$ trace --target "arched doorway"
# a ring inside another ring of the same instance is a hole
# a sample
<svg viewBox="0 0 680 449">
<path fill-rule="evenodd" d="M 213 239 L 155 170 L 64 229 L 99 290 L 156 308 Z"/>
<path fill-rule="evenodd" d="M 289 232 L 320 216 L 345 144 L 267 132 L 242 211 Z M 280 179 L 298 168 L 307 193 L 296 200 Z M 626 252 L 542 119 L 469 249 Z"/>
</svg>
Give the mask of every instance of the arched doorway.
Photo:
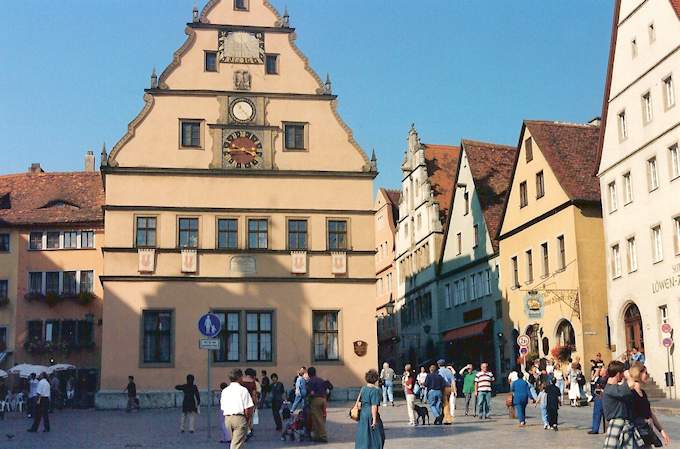
<svg viewBox="0 0 680 449">
<path fill-rule="evenodd" d="M 575 337 L 575 333 L 574 329 L 572 325 L 569 321 L 565 319 L 560 322 L 557 327 L 556 334 L 557 344 L 560 346 L 572 346 L 575 350 L 576 344 Z"/>
<path fill-rule="evenodd" d="M 540 355 L 539 350 L 539 331 L 538 333 L 539 325 L 537 324 L 532 324 L 527 327 L 525 333 L 530 339 L 530 344 L 529 348 L 530 352 L 535 354 Z"/>
<path fill-rule="evenodd" d="M 640 312 L 638 308 L 635 304 L 630 304 L 626 309 L 624 315 L 624 321 L 626 341 L 626 349 L 630 350 L 635 347 L 642 352 L 644 352 L 644 339 L 642 321 Z"/>
</svg>

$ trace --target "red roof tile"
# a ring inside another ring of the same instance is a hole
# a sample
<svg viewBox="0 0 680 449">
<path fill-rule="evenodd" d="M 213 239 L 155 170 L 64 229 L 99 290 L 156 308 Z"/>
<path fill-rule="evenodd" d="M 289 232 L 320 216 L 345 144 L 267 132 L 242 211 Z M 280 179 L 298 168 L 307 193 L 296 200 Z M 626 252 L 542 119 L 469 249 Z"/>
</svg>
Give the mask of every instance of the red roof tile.
<svg viewBox="0 0 680 449">
<path fill-rule="evenodd" d="M 499 250 L 497 236 L 501 223 L 507 193 L 511 185 L 515 156 L 517 152 L 516 147 L 468 140 L 463 140 L 461 146 L 465 152 L 475 185 L 475 191 L 480 203 L 488 232 L 491 237 L 492 245 L 495 253 Z"/>
<path fill-rule="evenodd" d="M 443 226 L 446 223 L 456 176 L 457 167 L 461 152 L 459 147 L 444 145 L 440 145 L 424 144 L 425 150 L 425 162 L 429 180 L 432 190 L 433 196 L 439 207 L 440 213 L 440 220 Z"/>
<path fill-rule="evenodd" d="M 103 225 L 103 212 L 102 208 L 105 199 L 102 178 L 98 172 L 70 172 L 68 173 L 26 173 L 0 176 L 0 192 L 4 192 L 0 208 L 0 226 L 51 225 L 98 222 Z"/>
<path fill-rule="evenodd" d="M 600 202 L 600 185 L 596 175 L 598 168 L 598 145 L 600 125 L 585 125 L 546 121 L 527 121 L 523 123 L 529 130 L 534 140 L 550 166 L 560 184 L 571 200 L 578 201 Z"/>
<path fill-rule="evenodd" d="M 675 12 L 679 19 L 680 19 L 680 0 L 670 0 L 670 2 Z"/>
</svg>

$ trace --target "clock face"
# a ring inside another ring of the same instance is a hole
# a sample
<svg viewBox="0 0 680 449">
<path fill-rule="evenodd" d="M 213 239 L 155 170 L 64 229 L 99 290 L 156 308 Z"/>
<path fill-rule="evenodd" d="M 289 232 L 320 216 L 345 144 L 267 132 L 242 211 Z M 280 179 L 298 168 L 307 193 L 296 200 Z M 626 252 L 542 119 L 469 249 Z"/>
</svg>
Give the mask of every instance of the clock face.
<svg viewBox="0 0 680 449">
<path fill-rule="evenodd" d="M 248 131 L 243 130 L 230 133 L 224 140 L 223 149 L 223 157 L 226 164 L 236 168 L 250 168 L 256 166 L 261 163 L 263 153 L 262 150 L 262 145 L 256 135 Z"/>
<path fill-rule="evenodd" d="M 244 99 L 233 101 L 231 108 L 231 114 L 234 119 L 240 122 L 246 122 L 250 121 L 254 118 L 255 114 L 255 110 L 253 104 L 249 101 Z"/>
</svg>

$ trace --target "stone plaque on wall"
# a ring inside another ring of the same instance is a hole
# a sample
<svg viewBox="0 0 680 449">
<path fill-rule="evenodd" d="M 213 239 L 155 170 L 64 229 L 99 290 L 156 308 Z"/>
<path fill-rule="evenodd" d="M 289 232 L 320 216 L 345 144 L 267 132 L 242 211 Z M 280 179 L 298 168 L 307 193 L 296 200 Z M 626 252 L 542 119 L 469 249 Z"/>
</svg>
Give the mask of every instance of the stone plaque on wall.
<svg viewBox="0 0 680 449">
<path fill-rule="evenodd" d="M 230 259 L 229 268 L 230 272 L 238 274 L 253 274 L 257 272 L 256 265 L 256 261 L 255 257 L 247 256 L 235 256 Z"/>
</svg>

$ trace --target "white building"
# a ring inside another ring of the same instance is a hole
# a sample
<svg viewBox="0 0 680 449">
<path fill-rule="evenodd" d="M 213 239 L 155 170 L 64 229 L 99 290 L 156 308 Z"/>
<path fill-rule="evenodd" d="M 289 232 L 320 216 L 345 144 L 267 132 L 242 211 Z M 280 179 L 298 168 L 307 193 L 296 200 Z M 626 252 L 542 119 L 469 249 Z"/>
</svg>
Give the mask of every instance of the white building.
<svg viewBox="0 0 680 449">
<path fill-rule="evenodd" d="M 680 109 L 676 84 L 680 81 L 680 4 L 674 0 L 616 0 L 603 114 L 604 123 L 599 170 L 608 258 L 608 303 L 612 358 L 635 346 L 645 353 L 649 371 L 658 386 L 663 388 L 669 360 L 673 372 L 680 368 L 680 358 L 675 349 L 668 352 L 662 345 L 663 334 L 660 328 L 664 322 L 674 326 L 676 341 L 680 333 L 680 156 L 678 146 L 680 139 Z M 677 387 L 664 391 L 677 397 Z"/>
<path fill-rule="evenodd" d="M 399 220 L 395 237 L 395 256 L 397 272 L 397 291 L 395 309 L 398 318 L 399 362 L 419 363 L 434 359 L 438 353 L 439 334 L 436 303 L 437 299 L 436 278 L 436 265 L 443 237 L 443 230 L 455 181 L 454 177 L 460 153 L 459 147 L 439 145 L 421 144 L 416 130 L 413 126 L 408 133 L 408 145 L 402 165 L 402 179 L 401 200 L 399 206 Z"/>
<path fill-rule="evenodd" d="M 514 359 L 511 328 L 506 329 L 504 318 L 508 318 L 508 306 L 504 303 L 499 282 L 500 271 L 498 262 L 499 246 L 497 238 L 505 199 L 511 183 L 514 160 L 517 151 L 514 147 L 465 140 L 461 141 L 461 154 L 456 175 L 456 184 L 445 230 L 445 237 L 440 258 L 438 288 L 440 299 L 437 303 L 440 330 L 443 343 L 443 354 L 458 367 L 471 363 L 475 366 L 487 361 L 500 382 L 504 378 Z"/>
</svg>

